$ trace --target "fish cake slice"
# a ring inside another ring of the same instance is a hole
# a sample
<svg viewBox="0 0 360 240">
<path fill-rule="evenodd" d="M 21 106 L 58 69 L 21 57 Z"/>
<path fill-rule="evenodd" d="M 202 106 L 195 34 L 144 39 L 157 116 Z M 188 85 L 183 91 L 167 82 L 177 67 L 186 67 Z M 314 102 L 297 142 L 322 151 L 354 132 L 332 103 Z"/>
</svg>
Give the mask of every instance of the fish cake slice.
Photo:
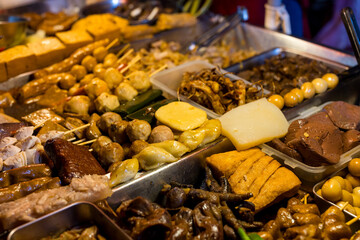
<svg viewBox="0 0 360 240">
<path fill-rule="evenodd" d="M 247 174 L 245 174 L 243 178 L 235 185 L 234 190 L 236 192 L 249 192 L 250 187 L 253 183 L 261 174 L 268 165 L 274 159 L 271 157 L 266 155 L 253 164 L 250 170 L 249 170 Z"/>
<path fill-rule="evenodd" d="M 264 156 L 265 156 L 265 153 L 261 151 L 259 151 L 255 153 L 255 154 L 248 158 L 238 166 L 233 175 L 229 178 L 229 182 L 232 188 L 234 188 L 238 182 L 239 183 L 242 180 L 245 174 L 247 174 L 247 173 L 254 163 Z"/>
<path fill-rule="evenodd" d="M 273 159 L 263 171 L 258 176 L 250 187 L 249 190 L 249 192 L 253 193 L 254 198 L 255 197 L 258 196 L 259 192 L 261 188 L 270 177 L 281 165 L 279 162 Z"/>
<path fill-rule="evenodd" d="M 235 171 L 240 164 L 248 158 L 254 155 L 256 153 L 261 151 L 257 148 L 253 148 L 248 150 L 238 152 L 237 150 L 216 154 L 214 154 L 209 157 L 206 158 L 206 161 L 208 165 L 209 165 L 216 175 L 223 176 L 223 175 L 227 178 L 229 178 Z"/>
</svg>

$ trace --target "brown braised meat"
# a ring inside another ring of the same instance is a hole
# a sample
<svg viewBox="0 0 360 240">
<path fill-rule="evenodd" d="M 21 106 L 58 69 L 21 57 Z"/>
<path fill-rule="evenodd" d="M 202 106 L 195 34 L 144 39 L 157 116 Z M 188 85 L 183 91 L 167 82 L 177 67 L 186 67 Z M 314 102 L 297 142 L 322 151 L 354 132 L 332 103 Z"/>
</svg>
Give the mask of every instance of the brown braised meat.
<svg viewBox="0 0 360 240">
<path fill-rule="evenodd" d="M 346 152 L 355 147 L 359 145 L 360 143 L 360 131 L 354 130 L 350 130 L 342 134 L 343 140 L 343 148 L 344 152 Z"/>
<path fill-rule="evenodd" d="M 353 129 L 358 130 L 360 130 L 360 106 L 353 105 L 345 102 L 339 101 L 330 104 L 324 107 L 325 112 L 326 111 L 330 118 L 336 126 L 342 129 L 349 130 Z"/>
<path fill-rule="evenodd" d="M 88 150 L 86 147 L 76 145 L 71 143 L 66 140 L 57 138 L 46 141 L 45 150 L 48 155 L 53 162 L 57 172 L 63 184 L 69 184 L 72 178 L 79 178 L 85 175 L 90 175 L 95 174 L 102 175 L 106 173 L 104 169 L 100 165 L 98 162 Z"/>
</svg>

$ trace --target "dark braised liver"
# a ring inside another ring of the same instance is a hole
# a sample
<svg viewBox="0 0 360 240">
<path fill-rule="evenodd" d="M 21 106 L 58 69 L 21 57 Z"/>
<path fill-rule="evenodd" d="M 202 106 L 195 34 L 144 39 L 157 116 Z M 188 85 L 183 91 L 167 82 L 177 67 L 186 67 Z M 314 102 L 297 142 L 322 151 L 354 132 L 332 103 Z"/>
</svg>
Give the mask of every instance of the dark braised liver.
<svg viewBox="0 0 360 240">
<path fill-rule="evenodd" d="M 79 178 L 85 175 L 89 175 L 94 174 L 102 175 L 106 173 L 105 171 L 94 157 L 88 150 L 86 147 L 76 145 L 71 143 L 66 140 L 57 138 L 46 141 L 45 150 L 50 159 L 53 161 L 56 170 L 63 184 L 69 184 L 72 178 Z"/>
</svg>

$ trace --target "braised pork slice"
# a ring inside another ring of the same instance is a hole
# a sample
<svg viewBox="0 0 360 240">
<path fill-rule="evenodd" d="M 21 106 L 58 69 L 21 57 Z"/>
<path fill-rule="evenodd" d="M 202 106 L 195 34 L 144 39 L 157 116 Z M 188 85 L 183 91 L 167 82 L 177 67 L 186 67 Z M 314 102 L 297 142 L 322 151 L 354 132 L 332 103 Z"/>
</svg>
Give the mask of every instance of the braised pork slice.
<svg viewBox="0 0 360 240">
<path fill-rule="evenodd" d="M 324 109 L 327 113 L 334 124 L 338 127 L 342 129 L 349 130 L 353 129 L 358 130 L 360 130 L 360 106 L 353 105 L 345 102 L 340 101 L 336 101 L 324 107 Z"/>
</svg>

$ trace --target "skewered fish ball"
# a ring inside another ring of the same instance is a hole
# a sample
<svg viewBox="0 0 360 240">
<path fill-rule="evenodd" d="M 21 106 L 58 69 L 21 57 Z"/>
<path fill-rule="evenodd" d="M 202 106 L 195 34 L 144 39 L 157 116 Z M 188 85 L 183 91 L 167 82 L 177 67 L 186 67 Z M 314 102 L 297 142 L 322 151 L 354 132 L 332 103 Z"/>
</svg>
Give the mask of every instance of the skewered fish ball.
<svg viewBox="0 0 360 240">
<path fill-rule="evenodd" d="M 75 65 L 71 68 L 70 73 L 77 79 L 75 80 L 79 81 L 85 77 L 87 73 L 87 71 L 85 67 L 81 65 Z"/>
<path fill-rule="evenodd" d="M 138 95 L 138 91 L 126 81 L 122 82 L 121 82 L 115 90 L 114 93 L 118 98 L 120 102 L 126 102 L 131 100 L 136 96 Z"/>
<path fill-rule="evenodd" d="M 115 142 L 110 142 L 112 143 L 107 144 L 101 148 L 99 156 L 99 160 L 103 166 L 104 166 L 107 168 L 113 163 L 124 160 L 124 153 L 123 149 L 120 144 L 119 144 Z"/>
<path fill-rule="evenodd" d="M 105 57 L 108 53 L 107 49 L 103 46 L 101 46 L 95 49 L 94 50 L 92 54 L 98 62 L 102 62 L 103 61 Z"/>
<path fill-rule="evenodd" d="M 298 88 L 295 88 L 290 91 L 294 93 L 297 95 L 297 96 L 299 100 L 299 104 L 300 103 L 304 100 L 304 95 L 302 91 Z"/>
<path fill-rule="evenodd" d="M 69 89 L 76 83 L 76 78 L 70 74 L 67 74 L 66 76 L 59 81 L 59 86 L 60 88 L 68 90 Z"/>
<path fill-rule="evenodd" d="M 93 78 L 89 83 L 85 85 L 85 91 L 89 98 L 94 99 L 98 97 L 101 93 L 106 92 L 110 92 L 110 91 L 105 81 L 102 80 L 98 78 Z"/>
<path fill-rule="evenodd" d="M 93 72 L 96 78 L 97 77 L 101 79 L 104 79 L 105 75 L 105 73 L 106 69 L 104 67 L 102 63 L 97 64 L 94 68 L 93 71 Z"/>
<path fill-rule="evenodd" d="M 94 69 L 94 68 L 97 63 L 96 59 L 92 56 L 89 55 L 87 56 L 81 61 L 81 65 L 85 67 L 89 73 L 90 72 Z"/>
<path fill-rule="evenodd" d="M 100 136 L 91 146 L 91 147 L 95 153 L 99 155 L 102 147 L 103 147 L 108 144 L 112 142 L 110 138 L 106 136 Z"/>
<path fill-rule="evenodd" d="M 90 107 L 91 103 L 90 99 L 87 96 L 81 95 L 77 96 L 73 96 L 64 106 L 64 111 L 74 113 L 81 115 L 87 115 Z"/>
<path fill-rule="evenodd" d="M 301 87 L 302 93 L 303 91 L 304 98 L 308 98 L 306 99 L 312 98 L 315 94 L 315 89 L 314 85 L 310 82 L 305 82 Z"/>
<path fill-rule="evenodd" d="M 140 92 L 144 92 L 150 88 L 151 86 L 151 84 L 149 74 L 143 71 L 135 71 L 131 73 L 127 76 L 127 77 L 130 83 L 136 90 Z"/>
<path fill-rule="evenodd" d="M 126 121 L 122 120 L 111 124 L 111 125 L 108 129 L 108 135 L 112 141 L 117 142 L 120 144 L 122 144 L 128 141 L 128 137 L 126 133 L 126 129 L 129 123 Z"/>
<path fill-rule="evenodd" d="M 337 75 L 332 73 L 328 73 L 324 75 L 323 74 L 322 79 L 323 79 L 327 82 L 328 86 L 328 88 L 330 88 L 331 89 L 336 87 L 339 81 L 339 79 Z"/>
<path fill-rule="evenodd" d="M 116 88 L 123 80 L 123 76 L 119 71 L 114 68 L 110 67 L 111 68 L 106 69 L 104 76 L 104 80 L 108 85 L 109 88 L 112 89 Z"/>
<path fill-rule="evenodd" d="M 112 124 L 114 123 L 122 120 L 121 116 L 119 114 L 112 112 L 107 112 L 103 114 L 102 113 L 101 117 L 97 123 L 97 125 L 101 131 L 106 132 L 111 125 Z"/>
<path fill-rule="evenodd" d="M 297 105 L 299 103 L 299 99 L 297 95 L 298 94 L 292 93 L 294 92 L 290 92 L 286 94 L 285 94 L 284 98 L 285 106 L 289 107 L 293 107 Z"/>
<path fill-rule="evenodd" d="M 110 93 L 104 92 L 103 92 L 96 98 L 94 102 L 95 104 L 96 110 L 101 113 L 105 112 L 109 112 L 114 110 L 118 107 L 120 106 L 119 100 L 118 100 L 117 96 L 109 94 Z"/>
<path fill-rule="evenodd" d="M 136 140 L 142 140 L 146 141 L 149 137 L 151 132 L 151 127 L 149 123 L 143 120 L 141 120 L 135 119 L 130 122 L 126 128 L 126 133 L 128 136 L 131 142 L 135 141 Z"/>
<path fill-rule="evenodd" d="M 174 140 L 174 135 L 171 129 L 163 124 L 152 129 L 149 139 L 149 143 L 157 143 L 162 142 L 168 140 Z"/>
<path fill-rule="evenodd" d="M 81 79 L 79 83 L 80 83 L 80 86 L 84 86 L 89 83 L 90 83 L 93 78 L 95 77 L 94 74 L 88 74 L 84 76 L 85 77 Z"/>
<path fill-rule="evenodd" d="M 284 98 L 280 95 L 275 94 L 275 95 L 270 96 L 268 99 L 268 101 L 272 103 L 280 109 L 282 109 L 284 106 Z"/>
<path fill-rule="evenodd" d="M 115 64 L 117 60 L 117 58 L 115 54 L 111 53 L 110 53 L 106 55 L 104 59 L 104 67 L 106 68 L 113 67 Z"/>
<path fill-rule="evenodd" d="M 328 88 L 327 83 L 324 79 L 320 78 L 316 78 L 312 81 L 312 85 L 313 84 L 315 88 L 315 92 L 318 94 L 325 92 L 327 89 Z"/>
</svg>

